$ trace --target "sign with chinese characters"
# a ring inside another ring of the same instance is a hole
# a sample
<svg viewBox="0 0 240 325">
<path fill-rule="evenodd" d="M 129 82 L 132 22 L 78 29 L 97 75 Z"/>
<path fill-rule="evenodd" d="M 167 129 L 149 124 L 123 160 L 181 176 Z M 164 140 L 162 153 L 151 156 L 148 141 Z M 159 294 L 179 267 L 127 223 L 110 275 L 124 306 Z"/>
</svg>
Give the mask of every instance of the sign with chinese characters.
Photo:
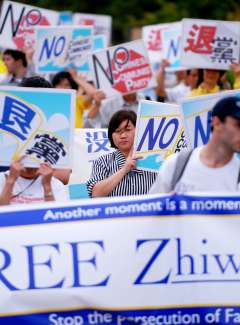
<svg viewBox="0 0 240 325">
<path fill-rule="evenodd" d="M 105 36 L 108 47 L 111 43 L 111 37 L 112 21 L 112 17 L 107 15 L 100 15 L 85 13 L 75 13 L 73 16 L 73 23 L 76 25 L 82 25 L 93 26 L 94 30 L 94 35 L 98 35 L 100 34 Z"/>
<path fill-rule="evenodd" d="M 187 147 L 182 121 L 180 115 L 180 109 L 178 105 L 155 102 L 146 100 L 141 100 L 139 105 L 134 145 L 134 155 L 142 158 L 137 161 L 137 167 L 144 170 L 157 171 L 161 166 L 161 165 L 166 158 L 173 153 L 177 152 Z"/>
<path fill-rule="evenodd" d="M 4 0 L 1 8 L 0 23 L 0 46 L 5 48 L 20 49 L 33 48 L 35 43 L 34 30 L 35 26 L 40 26 L 57 25 L 59 18 L 59 13 L 55 11 L 44 9 L 23 4 Z"/>
<path fill-rule="evenodd" d="M 75 129 L 74 133 L 73 150 L 73 159 L 72 172 L 70 178 L 70 184 L 77 184 L 85 182 L 89 179 L 91 174 L 92 168 L 92 162 L 100 156 L 111 152 L 116 149 L 110 148 L 110 143 L 108 139 L 108 134 L 107 129 L 86 129 Z M 81 157 L 81 168 L 79 168 L 79 157 Z"/>
<path fill-rule="evenodd" d="M 147 48 L 149 54 L 149 58 L 152 65 L 154 71 L 158 71 L 160 66 L 161 60 L 165 58 L 169 60 L 173 64 L 177 60 L 180 52 L 180 47 L 181 43 L 180 39 L 181 29 L 181 22 L 174 23 L 169 23 L 159 24 L 144 26 L 142 30 L 142 37 Z M 169 31 L 169 33 L 164 35 L 164 33 Z M 178 62 L 177 66 L 181 64 Z"/>
<path fill-rule="evenodd" d="M 53 166 L 58 168 L 71 167 L 72 163 L 72 147 L 75 113 L 76 97 L 75 90 L 64 90 L 37 88 L 1 87 L 0 90 L 0 148 L 1 152 L 0 163 L 1 166 L 9 166 L 11 161 L 25 155 L 24 164 L 27 166 L 38 166 L 40 162 L 47 162 Z"/>
<path fill-rule="evenodd" d="M 0 314 L 1 323 L 5 325 L 20 324 L 77 325 L 89 325 L 172 324 L 207 325 L 212 324 L 231 325 L 238 324 L 240 312 L 239 301 L 240 282 L 239 278 L 240 214 L 240 201 L 238 195 L 226 196 L 162 195 L 146 196 L 136 198 L 130 197 L 106 199 L 94 199 L 65 203 L 53 202 L 44 204 L 1 207 L 0 216 L 1 241 Z"/>
<path fill-rule="evenodd" d="M 126 43 L 93 53 L 90 59 L 90 68 L 96 87 L 102 89 L 109 97 L 118 94 L 123 94 L 132 93 L 142 89 L 154 87 L 155 83 L 155 79 L 152 72 L 148 56 L 147 51 L 142 40 L 138 40 L 132 42 Z"/>
<path fill-rule="evenodd" d="M 193 67 L 211 69 L 219 69 L 228 70 L 231 63 L 239 63 L 240 45 L 240 22 L 220 21 L 211 20 L 189 19 L 183 19 L 183 30 L 182 47 L 181 58 L 182 64 L 189 67 Z"/>
<path fill-rule="evenodd" d="M 35 63 L 38 73 L 56 73 L 69 68 L 73 68 L 80 72 L 87 68 L 83 66 L 87 64 L 87 54 L 93 50 L 93 32 L 92 27 L 80 26 L 57 26 L 53 27 L 40 27 L 36 28 L 36 38 Z"/>
<path fill-rule="evenodd" d="M 185 99 L 181 103 L 181 108 L 186 136 L 188 140 L 189 145 L 193 148 L 200 146 L 207 143 L 209 139 L 211 132 L 211 113 L 212 109 L 216 102 L 225 97 L 230 96 L 235 96 L 240 97 L 240 90 L 234 90 L 232 91 L 224 91 L 209 95 L 201 96 Z"/>
</svg>

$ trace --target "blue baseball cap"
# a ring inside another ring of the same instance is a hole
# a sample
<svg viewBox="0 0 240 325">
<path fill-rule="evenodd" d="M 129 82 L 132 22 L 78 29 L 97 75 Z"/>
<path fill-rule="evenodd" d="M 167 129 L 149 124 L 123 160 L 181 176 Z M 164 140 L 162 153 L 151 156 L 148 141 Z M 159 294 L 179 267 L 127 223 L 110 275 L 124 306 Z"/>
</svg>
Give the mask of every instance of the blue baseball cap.
<svg viewBox="0 0 240 325">
<path fill-rule="evenodd" d="M 222 118 L 229 116 L 239 119 L 240 119 L 240 97 L 236 97 L 230 96 L 232 97 L 226 97 L 218 101 L 215 105 L 212 110 L 212 116 L 216 116 Z"/>
</svg>

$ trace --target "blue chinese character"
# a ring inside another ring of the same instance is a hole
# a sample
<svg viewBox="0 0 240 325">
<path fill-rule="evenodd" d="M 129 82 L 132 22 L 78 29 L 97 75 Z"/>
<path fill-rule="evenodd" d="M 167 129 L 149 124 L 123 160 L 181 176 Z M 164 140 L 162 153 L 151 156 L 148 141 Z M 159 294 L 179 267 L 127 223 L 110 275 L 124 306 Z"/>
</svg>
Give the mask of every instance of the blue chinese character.
<svg viewBox="0 0 240 325">
<path fill-rule="evenodd" d="M 88 144 L 88 153 L 98 152 L 102 150 L 107 152 L 109 151 L 108 144 L 108 139 L 106 131 L 98 131 L 93 132 L 86 132 L 86 141 Z"/>
<path fill-rule="evenodd" d="M 5 99 L 3 110 L 2 120 L 0 122 L 0 128 L 11 133 L 15 135 L 22 140 L 25 140 L 28 136 L 29 130 L 31 130 L 31 123 L 33 119 L 36 114 L 32 109 L 25 104 L 11 97 L 6 96 Z"/>
</svg>

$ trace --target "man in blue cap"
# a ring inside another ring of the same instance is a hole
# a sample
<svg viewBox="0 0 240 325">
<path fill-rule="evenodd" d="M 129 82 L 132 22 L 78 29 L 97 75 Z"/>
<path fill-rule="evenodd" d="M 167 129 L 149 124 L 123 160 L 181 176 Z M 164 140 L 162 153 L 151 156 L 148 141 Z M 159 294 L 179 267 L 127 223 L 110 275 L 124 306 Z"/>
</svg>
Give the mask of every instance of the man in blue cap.
<svg viewBox="0 0 240 325">
<path fill-rule="evenodd" d="M 231 192 L 240 191 L 240 161 L 235 153 L 240 152 L 240 98 L 231 96 L 218 101 L 213 108 L 212 113 L 212 134 L 207 144 L 201 147 L 196 148 L 187 155 L 183 164 L 181 161 L 181 153 L 172 155 L 165 161 L 160 170 L 156 181 L 150 190 L 150 194 L 157 193 L 167 193 L 173 191 L 180 193 L 199 191 L 224 192 Z"/>
</svg>

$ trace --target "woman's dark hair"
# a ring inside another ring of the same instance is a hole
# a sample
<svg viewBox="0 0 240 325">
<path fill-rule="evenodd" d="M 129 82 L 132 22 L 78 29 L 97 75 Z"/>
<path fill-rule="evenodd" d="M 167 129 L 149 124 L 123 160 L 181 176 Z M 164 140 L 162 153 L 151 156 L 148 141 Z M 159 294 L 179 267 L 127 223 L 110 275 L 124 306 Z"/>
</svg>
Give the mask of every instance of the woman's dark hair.
<svg viewBox="0 0 240 325">
<path fill-rule="evenodd" d="M 31 76 L 33 77 L 23 78 L 20 84 L 18 85 L 21 87 L 26 87 L 43 88 L 52 88 L 52 87 L 51 83 L 42 77 L 38 76 Z"/>
<path fill-rule="evenodd" d="M 76 82 L 74 80 L 69 72 L 65 71 L 62 71 L 58 73 L 53 76 L 52 83 L 53 87 L 55 88 L 62 80 L 67 79 L 69 82 L 72 89 L 77 90 L 78 90 L 78 86 Z"/>
<path fill-rule="evenodd" d="M 113 141 L 112 135 L 120 125 L 123 121 L 127 121 L 127 126 L 130 121 L 135 127 L 136 125 L 137 114 L 133 111 L 127 110 L 120 110 L 113 114 L 113 115 L 110 120 L 108 128 L 108 138 L 110 142 L 112 148 L 117 148 Z"/>
</svg>

